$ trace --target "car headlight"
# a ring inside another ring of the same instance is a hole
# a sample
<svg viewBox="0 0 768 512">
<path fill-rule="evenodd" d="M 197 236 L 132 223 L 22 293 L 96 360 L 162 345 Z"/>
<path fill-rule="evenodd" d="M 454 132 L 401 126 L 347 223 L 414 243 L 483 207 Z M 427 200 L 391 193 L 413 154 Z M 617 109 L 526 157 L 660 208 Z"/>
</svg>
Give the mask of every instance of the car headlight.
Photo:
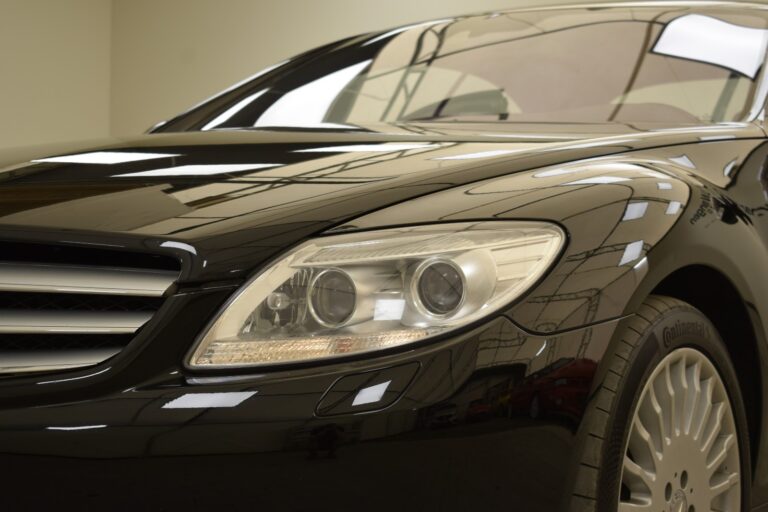
<svg viewBox="0 0 768 512">
<path fill-rule="evenodd" d="M 469 223 L 428 225 L 352 233 L 313 239 L 290 251 L 242 287 L 225 306 L 192 351 L 188 364 L 193 368 L 243 367 L 318 360 L 403 346 L 465 326 L 504 307 L 528 289 L 547 270 L 559 253 L 565 239 L 563 231 L 552 223 L 489 221 Z"/>
</svg>

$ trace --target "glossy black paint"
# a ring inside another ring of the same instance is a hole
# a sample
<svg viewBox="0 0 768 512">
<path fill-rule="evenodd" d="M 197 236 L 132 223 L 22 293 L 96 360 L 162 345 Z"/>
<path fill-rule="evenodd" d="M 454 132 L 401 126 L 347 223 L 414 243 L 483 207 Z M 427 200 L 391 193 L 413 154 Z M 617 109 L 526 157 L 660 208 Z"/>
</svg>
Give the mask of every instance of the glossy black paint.
<svg viewBox="0 0 768 512">
<path fill-rule="evenodd" d="M 768 141 L 759 121 L 679 129 L 647 125 L 443 124 L 379 127 L 363 133 L 300 131 L 248 131 L 152 134 L 130 140 L 108 140 L 75 147 L 20 151 L 3 157 L 0 172 L 0 239 L 113 248 L 171 255 L 183 261 L 183 275 L 161 310 L 122 353 L 100 365 L 77 371 L 0 379 L 0 447 L 4 486 L 0 506 L 9 510 L 39 510 L 57 503 L 82 509 L 151 510 L 227 508 L 238 509 L 502 510 L 549 511 L 566 509 L 574 481 L 576 455 L 585 441 L 579 422 L 591 393 L 606 376 L 600 361 L 620 325 L 649 294 L 682 269 L 712 268 L 733 286 L 749 312 L 751 338 L 725 339 L 734 352 L 756 355 L 742 369 L 752 424 L 755 507 L 768 502 L 768 447 L 762 432 L 768 406 L 768 389 L 759 371 L 768 363 L 766 349 L 768 209 Z M 484 219 L 538 219 L 559 223 L 570 236 L 563 254 L 547 276 L 505 312 L 461 332 L 402 350 L 320 364 L 241 371 L 194 372 L 184 367 L 184 358 L 199 334 L 237 287 L 286 249 L 312 236 L 401 225 Z M 160 152 L 179 156 L 110 165 L 42 163 L 31 160 L 84 151 Z M 119 176 L 187 165 L 227 164 L 278 164 L 282 167 L 204 176 Z M 172 409 L 163 407 L 187 393 L 254 392 L 238 406 L 229 408 Z M 350 410 L 351 392 L 390 379 L 392 394 L 377 407 Z M 417 149 L 371 152 L 305 150 L 393 142 L 426 144 Z M 646 203 L 641 215 L 628 205 Z M 470 157 L 493 150 L 492 157 Z"/>
</svg>

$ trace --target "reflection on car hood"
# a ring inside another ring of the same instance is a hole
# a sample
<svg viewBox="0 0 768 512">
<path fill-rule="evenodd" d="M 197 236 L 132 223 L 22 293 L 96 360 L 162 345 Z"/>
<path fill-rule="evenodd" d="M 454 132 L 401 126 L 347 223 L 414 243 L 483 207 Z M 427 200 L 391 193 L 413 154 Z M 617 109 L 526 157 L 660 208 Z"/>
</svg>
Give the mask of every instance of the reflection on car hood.
<svg viewBox="0 0 768 512">
<path fill-rule="evenodd" d="M 245 131 L 146 135 L 130 140 L 113 140 L 85 145 L 18 151 L 0 157 L 0 231 L 33 231 L 102 232 L 144 237 L 163 237 L 191 243 L 203 251 L 245 243 L 270 245 L 270 254 L 307 236 L 371 211 L 429 193 L 475 181 L 557 163 L 657 146 L 723 138 L 763 136 L 749 124 L 681 130 L 644 131 L 624 128 L 620 134 L 595 133 L 595 127 L 581 127 L 582 133 L 548 133 L 540 127 L 516 127 L 516 133 L 485 130 L 484 136 L 445 127 L 440 130 L 393 129 L 389 132 L 343 133 Z"/>
</svg>

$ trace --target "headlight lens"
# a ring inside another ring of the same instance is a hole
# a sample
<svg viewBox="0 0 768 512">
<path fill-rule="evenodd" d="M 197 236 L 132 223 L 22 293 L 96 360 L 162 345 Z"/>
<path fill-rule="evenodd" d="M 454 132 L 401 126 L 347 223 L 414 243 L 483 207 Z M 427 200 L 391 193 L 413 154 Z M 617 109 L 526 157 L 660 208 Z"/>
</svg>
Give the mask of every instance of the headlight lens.
<svg viewBox="0 0 768 512">
<path fill-rule="evenodd" d="M 553 262 L 565 241 L 565 235 L 559 227 L 548 223 L 492 221 L 407 227 L 316 238 L 292 250 L 241 288 L 223 309 L 193 350 L 189 363 L 194 368 L 244 367 L 323 359 L 401 346 L 462 327 L 507 305 L 540 278 Z"/>
<path fill-rule="evenodd" d="M 415 284 L 418 292 L 414 295 L 415 303 L 420 302 L 428 315 L 445 317 L 456 311 L 463 302 L 465 295 L 464 273 L 460 267 L 452 262 L 439 260 L 435 261 L 426 260 L 420 267 L 415 278 Z"/>
<path fill-rule="evenodd" d="M 318 273 L 313 279 L 309 286 L 308 302 L 310 311 L 313 317 L 321 326 L 330 328 L 342 326 L 351 318 L 354 313 L 356 304 L 356 289 L 352 279 L 344 270 L 334 269 L 325 269 Z"/>
</svg>

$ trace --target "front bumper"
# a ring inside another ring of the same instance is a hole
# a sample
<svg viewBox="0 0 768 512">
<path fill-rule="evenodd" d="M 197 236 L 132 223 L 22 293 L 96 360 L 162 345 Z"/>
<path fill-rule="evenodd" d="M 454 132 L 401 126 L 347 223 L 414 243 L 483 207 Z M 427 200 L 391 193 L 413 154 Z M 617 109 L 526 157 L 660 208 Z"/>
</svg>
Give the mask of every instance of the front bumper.
<svg viewBox="0 0 768 512">
<path fill-rule="evenodd" d="M 222 289 L 173 297 L 125 352 L 100 366 L 75 373 L 0 382 L 0 462 L 6 470 L 0 508 L 38 510 L 68 504 L 86 509 L 135 510 L 166 510 L 222 507 L 276 510 L 341 509 L 394 510 L 498 510 L 512 508 L 531 512 L 556 510 L 568 487 L 584 404 L 565 401 L 561 412 L 552 401 L 545 416 L 532 418 L 527 404 L 517 407 L 518 388 L 570 360 L 587 359 L 599 363 L 617 324 L 611 322 L 547 337 L 528 335 L 502 315 L 470 332 L 406 352 L 312 368 L 227 376 L 193 375 L 181 363 L 194 338 L 231 289 Z"/>
</svg>

